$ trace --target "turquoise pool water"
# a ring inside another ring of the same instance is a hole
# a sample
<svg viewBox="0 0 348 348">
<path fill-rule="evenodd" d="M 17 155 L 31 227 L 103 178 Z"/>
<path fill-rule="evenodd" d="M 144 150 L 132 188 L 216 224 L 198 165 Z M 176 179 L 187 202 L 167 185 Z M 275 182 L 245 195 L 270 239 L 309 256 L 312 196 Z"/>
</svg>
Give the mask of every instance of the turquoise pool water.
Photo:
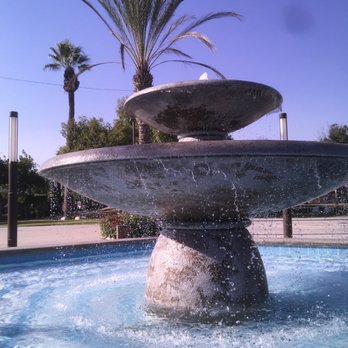
<svg viewBox="0 0 348 348">
<path fill-rule="evenodd" d="M 70 255 L 65 249 L 57 250 L 53 256 L 47 250 L 43 261 L 38 254 L 26 257 L 0 257 L 0 347 L 188 347 L 348 347 L 348 249 L 277 247 L 260 247 L 268 277 L 270 297 L 266 303 L 243 315 L 227 318 L 229 323 L 200 324 L 159 318 L 146 312 L 144 298 L 146 271 L 152 245 L 111 250 L 104 250 L 102 255 L 93 252 Z"/>
</svg>

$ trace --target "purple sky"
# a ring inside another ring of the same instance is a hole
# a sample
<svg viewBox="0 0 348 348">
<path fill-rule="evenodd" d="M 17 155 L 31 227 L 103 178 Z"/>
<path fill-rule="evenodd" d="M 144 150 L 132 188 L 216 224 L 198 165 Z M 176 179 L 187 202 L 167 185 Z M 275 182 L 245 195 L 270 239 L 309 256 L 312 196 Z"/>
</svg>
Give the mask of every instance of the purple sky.
<svg viewBox="0 0 348 348">
<path fill-rule="evenodd" d="M 214 11 L 229 10 L 239 12 L 243 17 L 242 21 L 228 19 L 212 22 L 201 27 L 201 31 L 214 41 L 217 50 L 213 53 L 190 39 L 179 45 L 197 60 L 214 66 L 230 79 L 248 80 L 267 84 L 277 89 L 283 96 L 283 111 L 288 113 L 289 138 L 296 140 L 317 140 L 331 123 L 348 124 L 348 0 L 342 0 L 218 0 L 214 1 L 186 0 L 178 12 L 199 16 Z M 61 86 L 15 81 L 7 78 L 56 84 L 62 84 L 63 72 L 43 71 L 43 66 L 48 62 L 49 47 L 66 38 L 83 47 L 93 63 L 105 61 L 119 61 L 118 44 L 97 17 L 79 0 L 1 0 L 0 8 L 0 156 L 8 156 L 8 120 L 10 111 L 19 111 L 19 148 L 31 155 L 38 164 L 55 155 L 56 151 L 65 142 L 60 134 L 61 122 L 67 121 L 67 96 Z M 119 65 L 101 66 L 80 76 L 80 88 L 76 94 L 76 116 L 98 116 L 111 123 L 115 116 L 115 109 L 118 99 L 131 94 L 133 67 L 129 61 L 124 72 Z M 274 113 L 233 134 L 235 139 L 279 139 L 278 113 Z M 186 66 L 172 63 L 160 66 L 153 71 L 155 84 L 196 79 L 204 72 L 203 68 Z M 86 89 L 82 87 L 98 88 L 102 90 Z M 210 79 L 215 77 L 209 72 Z"/>
</svg>

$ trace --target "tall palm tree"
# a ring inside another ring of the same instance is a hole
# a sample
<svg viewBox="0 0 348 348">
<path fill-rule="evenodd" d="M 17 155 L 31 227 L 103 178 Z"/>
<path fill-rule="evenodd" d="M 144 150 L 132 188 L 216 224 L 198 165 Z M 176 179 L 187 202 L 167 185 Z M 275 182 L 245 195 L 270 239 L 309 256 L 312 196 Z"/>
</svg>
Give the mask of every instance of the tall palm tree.
<svg viewBox="0 0 348 348">
<path fill-rule="evenodd" d="M 199 19 L 186 15 L 174 19 L 175 12 L 183 0 L 97 0 L 109 17 L 109 21 L 103 16 L 89 0 L 81 0 L 92 9 L 107 27 L 120 44 L 121 61 L 124 68 L 124 58 L 126 52 L 135 66 L 135 73 L 133 77 L 134 90 L 138 91 L 153 85 L 153 76 L 151 72 L 154 67 L 167 62 L 179 62 L 199 65 L 214 71 L 218 76 L 223 77 L 217 70 L 210 66 L 199 62 L 193 61 L 191 56 L 176 47 L 177 42 L 186 38 L 195 38 L 212 50 L 214 44 L 204 35 L 195 31 L 197 27 L 211 20 L 228 17 L 240 18 L 239 14 L 232 12 L 217 12 L 208 14 Z M 151 142 L 151 135 L 150 128 L 138 119 L 139 143 Z M 173 54 L 185 59 L 159 61 L 166 54 Z"/>
<path fill-rule="evenodd" d="M 75 112 L 75 93 L 79 86 L 78 75 L 91 67 L 88 65 L 89 57 L 85 54 L 80 46 L 76 46 L 68 40 L 64 40 L 57 43 L 55 47 L 51 47 L 49 56 L 51 59 L 51 63 L 45 65 L 43 69 L 49 69 L 55 71 L 62 69 L 64 69 L 64 83 L 63 88 L 68 93 L 69 113 L 68 118 L 67 145 L 69 151 L 73 150 L 74 140 Z M 64 217 L 69 216 L 69 206 L 68 208 L 69 194 L 68 189 L 64 187 L 63 210 Z M 74 72 L 76 67 L 78 69 L 78 73 Z"/>
<path fill-rule="evenodd" d="M 75 93 L 79 86 L 78 75 L 84 71 L 88 70 L 90 68 L 89 61 L 89 57 L 85 54 L 80 46 L 76 46 L 68 40 L 64 40 L 57 43 L 55 47 L 51 47 L 49 56 L 52 62 L 44 66 L 44 69 L 49 69 L 55 71 L 62 69 L 64 69 L 64 83 L 63 88 L 68 94 L 69 109 L 68 124 L 67 146 L 71 151 L 73 148 L 73 132 L 75 121 Z M 75 72 L 75 68 L 79 69 L 77 73 Z"/>
</svg>

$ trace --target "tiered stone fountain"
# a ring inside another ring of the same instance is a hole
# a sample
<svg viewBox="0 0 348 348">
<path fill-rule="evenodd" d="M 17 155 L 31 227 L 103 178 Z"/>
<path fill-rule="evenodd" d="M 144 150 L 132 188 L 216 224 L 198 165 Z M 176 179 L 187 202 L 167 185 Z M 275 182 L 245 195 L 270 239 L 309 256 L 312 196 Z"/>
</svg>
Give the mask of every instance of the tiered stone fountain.
<svg viewBox="0 0 348 348">
<path fill-rule="evenodd" d="M 348 147 L 344 145 L 311 142 L 277 141 L 243 141 L 227 140 L 228 133 L 244 127 L 266 114 L 280 108 L 283 99 L 276 90 L 264 85 L 242 81 L 216 80 L 187 82 L 163 85 L 147 89 L 135 94 L 126 101 L 126 108 L 136 116 L 157 129 L 178 136 L 179 143 L 132 145 L 97 149 L 61 155 L 46 162 L 41 169 L 42 175 L 59 182 L 73 190 L 111 207 L 130 212 L 163 219 L 164 227 L 153 251 L 148 271 L 146 297 L 149 307 L 156 311 L 179 315 L 205 315 L 213 317 L 238 310 L 246 305 L 264 301 L 268 294 L 267 281 L 260 254 L 247 229 L 250 217 L 290 207 L 324 194 L 348 181 Z"/>
</svg>

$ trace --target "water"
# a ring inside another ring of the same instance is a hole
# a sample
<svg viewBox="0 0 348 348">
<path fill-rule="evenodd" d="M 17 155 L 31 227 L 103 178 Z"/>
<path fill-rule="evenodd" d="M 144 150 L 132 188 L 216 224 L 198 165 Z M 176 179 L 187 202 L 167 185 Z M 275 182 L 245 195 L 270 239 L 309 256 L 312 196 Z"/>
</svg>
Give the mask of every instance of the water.
<svg viewBox="0 0 348 348">
<path fill-rule="evenodd" d="M 147 266 L 151 250 L 137 250 L 120 253 L 46 261 L 36 261 L 9 264 L 0 266 L 0 347 L 186 347 L 348 347 L 348 249 L 271 247 L 260 247 L 269 282 L 270 297 L 269 301 L 251 312 L 229 318 L 229 323 L 200 324 L 160 318 L 145 312 L 144 293 Z"/>
</svg>

